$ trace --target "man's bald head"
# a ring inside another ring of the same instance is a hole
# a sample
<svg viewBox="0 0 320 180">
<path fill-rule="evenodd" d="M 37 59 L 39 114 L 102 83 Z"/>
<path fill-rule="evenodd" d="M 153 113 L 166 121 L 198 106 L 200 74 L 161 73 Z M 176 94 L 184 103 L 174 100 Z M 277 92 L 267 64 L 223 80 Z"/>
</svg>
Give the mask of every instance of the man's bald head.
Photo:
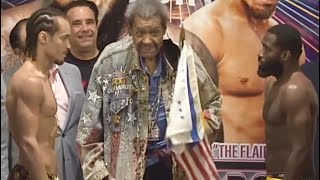
<svg viewBox="0 0 320 180">
<path fill-rule="evenodd" d="M 9 38 L 10 44 L 15 54 L 16 54 L 23 59 L 24 59 L 26 48 L 26 25 L 28 21 L 28 18 L 18 21 L 10 33 Z"/>
</svg>

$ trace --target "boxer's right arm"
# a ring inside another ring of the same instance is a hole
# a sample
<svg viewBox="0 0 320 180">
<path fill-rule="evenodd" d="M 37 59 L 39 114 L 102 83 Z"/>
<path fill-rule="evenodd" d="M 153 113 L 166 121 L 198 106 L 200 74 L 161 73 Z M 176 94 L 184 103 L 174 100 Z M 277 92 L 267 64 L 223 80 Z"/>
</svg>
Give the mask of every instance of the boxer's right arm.
<svg viewBox="0 0 320 180">
<path fill-rule="evenodd" d="M 8 112 L 9 120 L 9 129 L 12 134 L 15 141 L 19 147 L 20 155 L 25 161 L 29 171 L 30 175 L 30 179 L 37 180 L 44 180 L 48 179 L 48 178 L 43 160 L 40 154 L 40 150 L 37 138 L 39 127 L 40 116 L 41 114 L 40 109 L 44 96 L 42 82 L 37 79 L 33 78 L 29 78 L 23 79 L 23 84 L 21 79 L 12 79 L 12 80 L 7 93 L 6 100 L 6 107 Z M 29 84 L 26 88 L 25 84 Z"/>
</svg>

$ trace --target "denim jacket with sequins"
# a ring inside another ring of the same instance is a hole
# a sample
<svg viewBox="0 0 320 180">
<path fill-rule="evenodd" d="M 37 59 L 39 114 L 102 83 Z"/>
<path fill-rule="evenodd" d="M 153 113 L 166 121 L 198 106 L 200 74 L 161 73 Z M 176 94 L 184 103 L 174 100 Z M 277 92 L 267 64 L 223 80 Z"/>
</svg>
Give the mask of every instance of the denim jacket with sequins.
<svg viewBox="0 0 320 180">
<path fill-rule="evenodd" d="M 148 77 L 141 68 L 139 61 L 139 56 L 130 37 L 127 37 L 119 41 L 108 45 L 103 51 L 93 69 L 89 83 L 85 101 L 80 120 L 78 129 L 77 142 L 81 145 L 82 163 L 85 179 L 95 180 L 99 180 L 109 175 L 118 180 L 142 180 L 144 174 L 146 159 L 146 152 L 148 132 L 148 123 L 150 119 L 149 90 Z M 210 128 L 208 131 L 217 131 L 221 122 L 220 111 L 222 98 L 220 92 L 212 82 L 202 63 L 196 61 L 200 98 L 203 108 L 206 109 L 209 115 L 208 122 Z M 160 82 L 165 110 L 168 118 L 175 80 L 175 72 L 168 59 L 166 59 L 166 75 Z"/>
</svg>

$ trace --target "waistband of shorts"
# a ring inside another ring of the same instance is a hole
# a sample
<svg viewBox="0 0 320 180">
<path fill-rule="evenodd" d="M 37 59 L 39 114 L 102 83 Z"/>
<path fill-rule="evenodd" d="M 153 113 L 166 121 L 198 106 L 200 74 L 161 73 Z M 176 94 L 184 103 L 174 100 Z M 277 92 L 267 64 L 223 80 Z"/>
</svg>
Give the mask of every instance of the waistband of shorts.
<svg viewBox="0 0 320 180">
<path fill-rule="evenodd" d="M 26 168 L 22 165 L 20 164 L 16 164 L 15 167 L 26 172 L 28 172 Z M 48 177 L 51 178 L 58 178 L 58 175 L 56 174 L 49 173 L 47 172 Z"/>
<path fill-rule="evenodd" d="M 267 176 L 266 179 L 267 180 L 281 180 L 283 179 L 275 178 Z"/>
<path fill-rule="evenodd" d="M 284 173 L 269 173 L 268 172 L 267 177 L 274 178 L 283 179 L 284 177 Z"/>
</svg>

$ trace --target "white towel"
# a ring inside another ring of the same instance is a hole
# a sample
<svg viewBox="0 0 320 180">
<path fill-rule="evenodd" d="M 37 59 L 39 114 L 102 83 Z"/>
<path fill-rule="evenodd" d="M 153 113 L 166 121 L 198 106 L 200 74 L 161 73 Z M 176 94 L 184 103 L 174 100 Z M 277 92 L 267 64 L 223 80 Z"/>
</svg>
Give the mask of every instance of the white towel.
<svg viewBox="0 0 320 180">
<path fill-rule="evenodd" d="M 172 146 L 172 150 L 176 153 L 181 154 L 185 149 L 185 145 L 191 143 L 199 143 L 203 138 L 205 133 L 204 128 L 204 118 L 201 106 L 198 87 L 195 60 L 200 61 L 198 56 L 194 52 L 191 47 L 187 42 L 185 42 L 183 47 L 178 65 L 177 73 L 174 90 L 172 104 L 170 108 L 170 112 L 167 125 L 166 137 L 168 138 Z"/>
</svg>

